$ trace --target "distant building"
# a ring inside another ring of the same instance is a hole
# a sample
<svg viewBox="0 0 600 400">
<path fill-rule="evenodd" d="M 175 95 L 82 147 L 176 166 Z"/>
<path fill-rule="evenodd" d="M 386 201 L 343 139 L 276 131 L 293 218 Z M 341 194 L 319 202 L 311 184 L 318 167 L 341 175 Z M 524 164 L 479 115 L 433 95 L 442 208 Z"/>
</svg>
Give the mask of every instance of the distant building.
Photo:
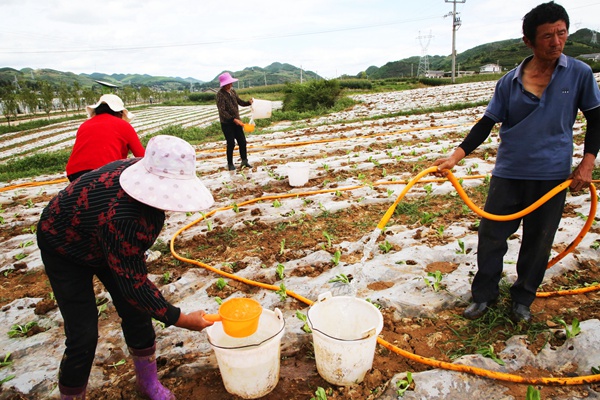
<svg viewBox="0 0 600 400">
<path fill-rule="evenodd" d="M 578 57 L 580 58 L 597 62 L 600 61 L 600 53 L 595 53 L 591 54 L 583 54 Z"/>
<path fill-rule="evenodd" d="M 443 72 L 445 71 L 436 71 L 428 70 L 427 72 L 426 70 L 425 77 L 428 78 L 443 78 L 445 73 Z"/>
<path fill-rule="evenodd" d="M 480 72 L 481 74 L 492 73 L 501 73 L 501 66 L 497 64 L 486 64 L 480 67 Z"/>
</svg>

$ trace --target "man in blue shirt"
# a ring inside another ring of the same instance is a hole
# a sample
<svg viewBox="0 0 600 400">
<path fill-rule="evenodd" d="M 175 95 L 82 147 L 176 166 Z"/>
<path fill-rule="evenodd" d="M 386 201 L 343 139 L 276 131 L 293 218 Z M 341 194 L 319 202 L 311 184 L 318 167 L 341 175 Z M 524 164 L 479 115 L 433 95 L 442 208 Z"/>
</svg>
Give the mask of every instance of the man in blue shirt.
<svg viewBox="0 0 600 400">
<path fill-rule="evenodd" d="M 568 36 L 569 18 L 564 8 L 553 1 L 536 6 L 523 19 L 523 41 L 534 53 L 499 80 L 492 98 L 483 116 L 451 156 L 436 161 L 440 177 L 485 141 L 496 123 L 500 123 L 500 143 L 484 210 L 493 214 L 512 214 L 529 206 L 553 188 L 567 179 L 572 179 L 569 189 L 576 192 L 589 186 L 597 154 L 600 147 L 600 90 L 589 65 L 562 54 Z M 502 222 L 482 218 L 478 232 L 478 270 L 473 280 L 471 289 L 473 301 L 463 312 L 464 318 L 475 319 L 480 317 L 497 301 L 503 268 L 503 258 L 508 248 L 507 241 L 523 220 L 523 235 L 516 268 L 517 279 L 510 288 L 513 320 L 530 322 L 531 317 L 530 306 L 534 301 L 537 289 L 543 280 L 555 234 L 562 216 L 566 195 L 564 190 L 535 211 L 520 219 Z M 588 122 L 582 160 L 571 172 L 573 153 L 573 124 L 580 109 Z"/>
</svg>

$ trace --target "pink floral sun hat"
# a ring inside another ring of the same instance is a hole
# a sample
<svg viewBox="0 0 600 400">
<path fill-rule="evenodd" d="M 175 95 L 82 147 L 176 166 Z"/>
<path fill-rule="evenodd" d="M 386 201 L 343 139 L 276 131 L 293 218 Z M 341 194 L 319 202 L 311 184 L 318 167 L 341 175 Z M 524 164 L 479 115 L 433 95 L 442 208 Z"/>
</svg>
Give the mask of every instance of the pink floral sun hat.
<svg viewBox="0 0 600 400">
<path fill-rule="evenodd" d="M 128 195 L 143 203 L 159 209 L 168 211 L 193 212 L 209 208 L 214 202 L 213 196 L 196 175 L 196 154 L 194 148 L 184 140 L 177 137 L 166 135 L 160 135 L 151 138 L 147 145 L 145 155 L 141 160 L 124 170 L 120 177 L 120 184 Z"/>
</svg>

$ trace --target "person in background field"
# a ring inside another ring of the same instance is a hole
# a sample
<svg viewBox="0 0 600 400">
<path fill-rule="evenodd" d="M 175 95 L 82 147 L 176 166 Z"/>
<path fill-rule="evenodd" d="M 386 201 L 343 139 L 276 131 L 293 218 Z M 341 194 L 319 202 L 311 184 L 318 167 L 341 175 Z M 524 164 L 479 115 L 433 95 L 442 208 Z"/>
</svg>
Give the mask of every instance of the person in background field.
<svg viewBox="0 0 600 400">
<path fill-rule="evenodd" d="M 99 100 L 95 105 L 86 107 L 89 118 L 78 129 L 73 149 L 66 167 L 67 176 L 70 183 L 82 175 L 115 160 L 127 158 L 129 151 L 136 157 L 143 157 L 145 153 L 144 149 L 136 132 L 130 123 L 133 116 L 124 106 L 123 101 L 117 96 L 113 94 L 101 95 Z"/>
<path fill-rule="evenodd" d="M 564 8 L 552 1 L 533 8 L 523 19 L 523 41 L 534 53 L 498 81 L 492 98 L 481 120 L 475 124 L 467 136 L 450 157 L 437 160 L 438 176 L 444 175 L 462 159 L 485 141 L 496 123 L 501 123 L 499 134 L 500 142 L 484 209 L 490 213 L 500 215 L 512 214 L 526 208 L 566 179 L 572 179 L 569 189 L 575 193 L 589 186 L 597 154 L 600 147 L 600 91 L 591 69 L 587 64 L 562 54 L 568 36 L 569 18 Z M 463 311 L 463 316 L 469 319 L 479 318 L 497 301 L 503 269 L 503 258 L 507 250 L 507 241 L 523 220 L 523 235 L 516 267 L 517 277 L 510 290 L 512 305 L 511 316 L 513 320 L 530 322 L 531 316 L 530 307 L 543 280 L 555 234 L 562 216 L 566 195 L 563 190 L 535 211 L 520 219 L 504 222 L 481 219 L 478 231 L 477 271 L 471 286 L 473 302 Z M 575 169 L 571 169 L 573 154 L 573 127 L 578 111 L 582 111 L 587 123 L 582 159 Z"/>
<path fill-rule="evenodd" d="M 227 145 L 226 153 L 227 157 L 228 170 L 232 171 L 236 169 L 232 159 L 236 141 L 238 145 L 240 156 L 242 160 L 241 167 L 253 168 L 248 162 L 246 138 L 243 129 L 244 124 L 240 118 L 238 106 L 250 106 L 254 100 L 245 101 L 240 98 L 232 87 L 234 82 L 239 81 L 228 73 L 224 73 L 219 76 L 220 89 L 217 93 L 216 98 L 217 106 L 220 120 L 221 128 L 226 139 Z"/>
<path fill-rule="evenodd" d="M 66 348 L 60 365 L 58 381 L 61 399 L 84 399 L 98 339 L 98 317 L 93 279 L 95 275 L 107 290 L 120 318 L 123 335 L 134 363 L 138 391 L 148 398 L 155 400 L 175 399 L 173 394 L 158 381 L 155 351 L 155 335 L 152 318 L 164 323 L 199 332 L 213 323 L 203 319 L 204 311 L 198 310 L 188 314 L 166 301 L 155 285 L 148 279 L 145 252 L 156 240 L 165 222 L 165 211 L 192 212 L 206 209 L 214 203 L 212 195 L 196 175 L 196 156 L 194 148 L 183 140 L 173 136 L 159 135 L 149 140 L 145 157 L 118 160 L 83 175 L 57 194 L 44 209 L 37 227 L 37 240 L 47 275 L 64 321 Z"/>
</svg>

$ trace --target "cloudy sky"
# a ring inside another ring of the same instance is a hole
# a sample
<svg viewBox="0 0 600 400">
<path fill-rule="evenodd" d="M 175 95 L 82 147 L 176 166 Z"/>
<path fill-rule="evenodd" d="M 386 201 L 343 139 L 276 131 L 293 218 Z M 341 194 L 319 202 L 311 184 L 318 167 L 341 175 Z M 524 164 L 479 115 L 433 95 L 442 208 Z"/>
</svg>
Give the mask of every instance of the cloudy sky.
<svg viewBox="0 0 600 400">
<path fill-rule="evenodd" d="M 134 73 L 164 76 L 192 77 L 204 81 L 210 81 L 223 71 L 234 71 L 253 66 L 265 67 L 274 62 L 287 63 L 313 71 L 326 78 L 333 78 L 342 74 L 354 75 L 372 66 L 381 66 L 388 62 L 423 54 L 423 48 L 430 55 L 450 55 L 452 47 L 452 0 L 306 0 L 302 1 L 272 0 L 241 1 L 237 0 L 108 0 L 92 2 L 77 0 L 0 0 L 0 67 L 23 68 L 46 68 L 77 73 Z M 456 49 L 458 53 L 488 42 L 521 37 L 521 18 L 542 0 L 456 0 L 456 10 L 462 23 L 456 34 Z M 558 0 L 567 10 L 571 19 L 571 33 L 583 27 L 600 31 L 600 0 Z"/>
</svg>

